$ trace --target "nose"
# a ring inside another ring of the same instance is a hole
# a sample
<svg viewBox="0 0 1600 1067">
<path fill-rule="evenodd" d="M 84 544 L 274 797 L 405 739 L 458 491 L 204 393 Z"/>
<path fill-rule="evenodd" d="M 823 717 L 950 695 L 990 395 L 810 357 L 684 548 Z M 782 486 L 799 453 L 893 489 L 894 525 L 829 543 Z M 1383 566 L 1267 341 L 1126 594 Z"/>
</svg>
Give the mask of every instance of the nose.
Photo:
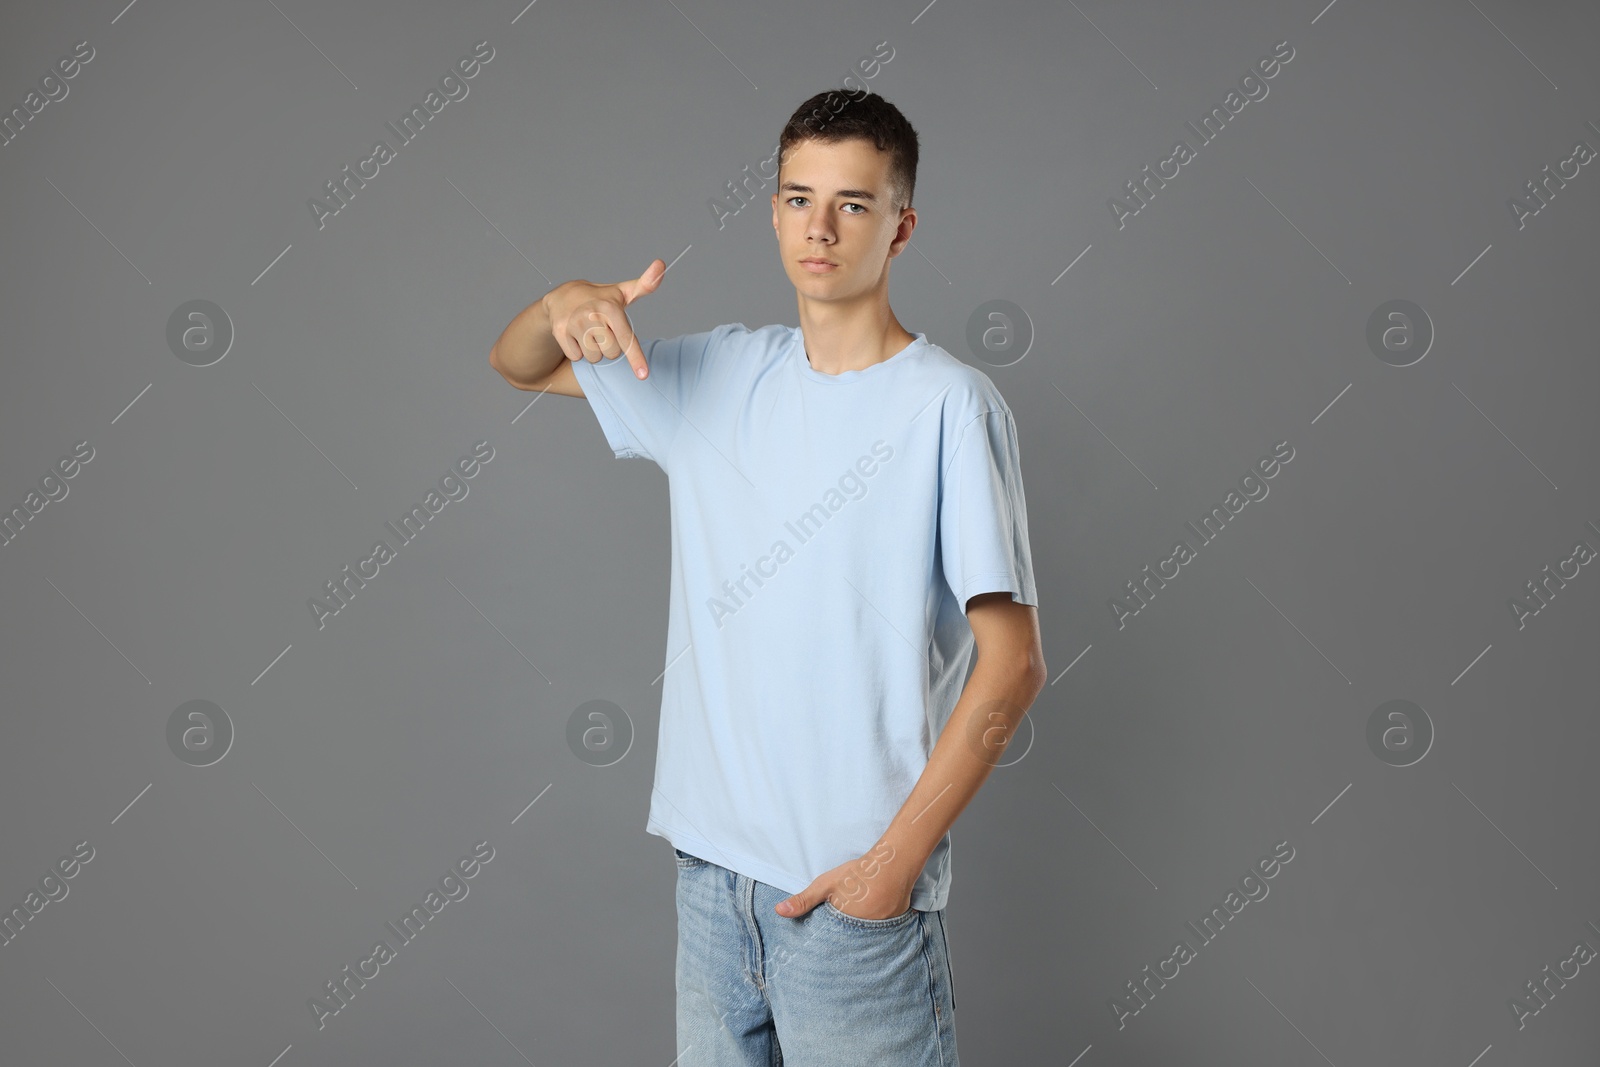
<svg viewBox="0 0 1600 1067">
<path fill-rule="evenodd" d="M 834 231 L 830 224 L 826 211 L 821 209 L 814 209 L 807 218 L 806 225 L 806 236 L 809 243 L 826 245 L 832 243 L 834 239 Z"/>
</svg>

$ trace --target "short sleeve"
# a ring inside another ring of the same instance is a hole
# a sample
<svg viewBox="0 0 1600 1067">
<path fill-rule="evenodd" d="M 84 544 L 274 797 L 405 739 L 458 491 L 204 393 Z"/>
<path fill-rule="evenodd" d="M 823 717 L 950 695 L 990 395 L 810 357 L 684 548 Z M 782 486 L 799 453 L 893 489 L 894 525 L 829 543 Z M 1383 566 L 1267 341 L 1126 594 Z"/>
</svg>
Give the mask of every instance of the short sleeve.
<svg viewBox="0 0 1600 1067">
<path fill-rule="evenodd" d="M 728 327 L 720 326 L 713 330 L 663 339 L 639 340 L 650 372 L 644 380 L 637 379 L 626 357 L 592 363 L 585 360 L 573 361 L 572 369 L 616 457 L 646 458 L 662 464 L 685 417 L 685 409 L 707 369 L 708 362 Z"/>
<path fill-rule="evenodd" d="M 945 462 L 940 488 L 939 525 L 940 554 L 944 576 L 963 613 L 970 598 L 985 592 L 1010 591 L 1015 602 L 1037 606 L 1038 602 L 1031 558 L 1018 442 L 1014 420 L 1008 409 L 990 410 L 971 419 L 957 436 L 953 453 Z"/>
</svg>

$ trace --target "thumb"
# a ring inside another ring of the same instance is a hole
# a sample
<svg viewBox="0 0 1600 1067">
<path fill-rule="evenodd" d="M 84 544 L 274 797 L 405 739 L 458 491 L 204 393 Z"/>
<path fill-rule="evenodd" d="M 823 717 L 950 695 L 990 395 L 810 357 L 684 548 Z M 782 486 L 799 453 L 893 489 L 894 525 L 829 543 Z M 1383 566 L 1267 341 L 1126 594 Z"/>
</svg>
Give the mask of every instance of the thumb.
<svg viewBox="0 0 1600 1067">
<path fill-rule="evenodd" d="M 798 917 L 807 913 L 814 909 L 820 900 L 820 896 L 814 893 L 811 886 L 807 889 L 782 900 L 776 906 L 777 913 L 786 917 Z"/>
<path fill-rule="evenodd" d="M 664 276 L 666 267 L 663 261 L 658 258 L 651 262 L 643 274 L 636 279 L 619 283 L 619 288 L 623 294 L 625 305 L 630 304 L 642 296 L 654 292 Z M 658 272 L 657 264 L 661 265 Z"/>
</svg>

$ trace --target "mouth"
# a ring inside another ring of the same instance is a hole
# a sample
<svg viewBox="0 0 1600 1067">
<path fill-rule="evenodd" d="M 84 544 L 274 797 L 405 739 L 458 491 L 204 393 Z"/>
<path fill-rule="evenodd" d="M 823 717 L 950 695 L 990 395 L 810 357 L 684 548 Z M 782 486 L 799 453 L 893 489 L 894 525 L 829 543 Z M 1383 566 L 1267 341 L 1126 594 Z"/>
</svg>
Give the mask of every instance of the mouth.
<svg viewBox="0 0 1600 1067">
<path fill-rule="evenodd" d="M 810 272 L 817 273 L 825 273 L 837 268 L 838 264 L 818 258 L 813 257 L 800 260 L 801 265 Z"/>
</svg>

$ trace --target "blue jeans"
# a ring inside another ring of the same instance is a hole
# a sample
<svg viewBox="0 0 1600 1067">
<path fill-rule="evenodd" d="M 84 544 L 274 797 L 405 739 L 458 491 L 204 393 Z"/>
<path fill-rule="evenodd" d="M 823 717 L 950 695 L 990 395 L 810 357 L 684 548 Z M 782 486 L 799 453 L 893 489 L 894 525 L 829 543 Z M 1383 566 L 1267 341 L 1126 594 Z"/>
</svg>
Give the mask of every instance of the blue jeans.
<svg viewBox="0 0 1600 1067">
<path fill-rule="evenodd" d="M 954 996 L 943 910 L 871 920 L 846 915 L 825 901 L 800 918 L 785 918 L 772 909 L 790 893 L 675 849 L 677 864 L 676 1026 L 681 1067 L 958 1067 L 954 1018 Z"/>
</svg>

